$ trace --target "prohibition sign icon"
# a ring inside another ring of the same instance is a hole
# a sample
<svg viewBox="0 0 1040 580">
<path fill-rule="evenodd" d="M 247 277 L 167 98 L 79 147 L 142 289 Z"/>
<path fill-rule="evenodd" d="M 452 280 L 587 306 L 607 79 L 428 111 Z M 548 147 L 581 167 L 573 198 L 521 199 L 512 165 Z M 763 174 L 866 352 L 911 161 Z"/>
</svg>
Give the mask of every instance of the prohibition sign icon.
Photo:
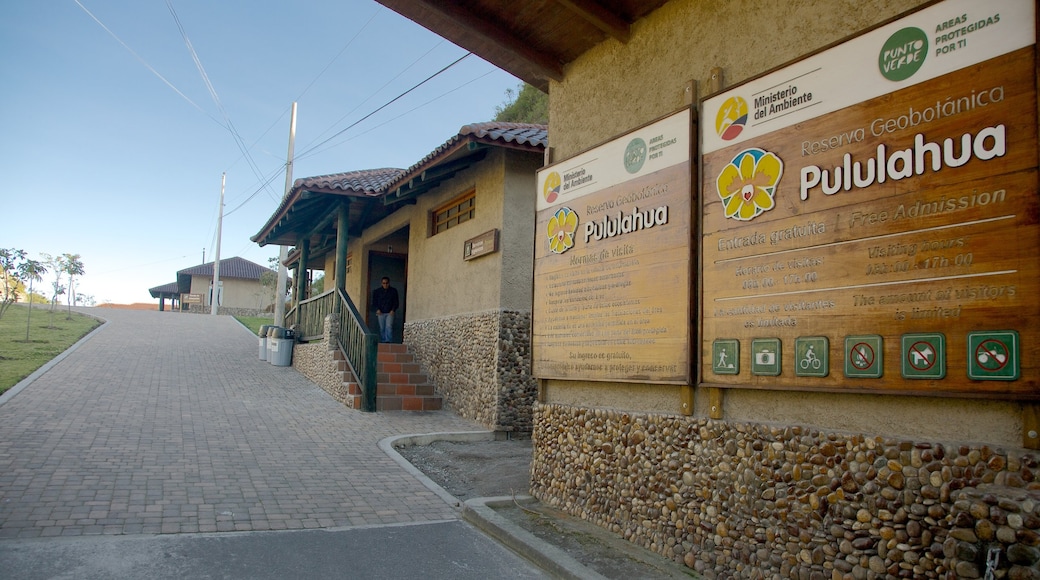
<svg viewBox="0 0 1040 580">
<path fill-rule="evenodd" d="M 912 379 L 943 379 L 946 374 L 945 336 L 939 333 L 904 334 L 901 339 L 902 362 L 901 369 L 903 378 Z"/>
<path fill-rule="evenodd" d="M 875 355 L 873 348 L 868 344 L 864 342 L 859 342 L 853 346 L 849 353 L 851 362 L 857 369 L 864 370 L 870 368 L 874 361 Z"/>
<path fill-rule="evenodd" d="M 1006 366 L 1011 358 L 1009 355 L 1010 349 L 1002 341 L 995 339 L 988 339 L 981 342 L 975 350 L 975 355 L 979 365 L 983 369 L 989 371 L 998 371 Z"/>
<path fill-rule="evenodd" d="M 968 334 L 967 354 L 968 358 L 968 378 L 974 380 L 989 380 L 1012 381 L 1019 379 L 1021 375 L 1020 359 L 1020 341 L 1019 332 L 1012 330 L 1001 331 L 973 331 Z"/>
<path fill-rule="evenodd" d="M 915 369 L 919 371 L 927 371 L 934 365 L 937 359 L 935 346 L 926 341 L 919 341 L 912 344 L 907 352 L 907 358 L 910 365 Z"/>
</svg>

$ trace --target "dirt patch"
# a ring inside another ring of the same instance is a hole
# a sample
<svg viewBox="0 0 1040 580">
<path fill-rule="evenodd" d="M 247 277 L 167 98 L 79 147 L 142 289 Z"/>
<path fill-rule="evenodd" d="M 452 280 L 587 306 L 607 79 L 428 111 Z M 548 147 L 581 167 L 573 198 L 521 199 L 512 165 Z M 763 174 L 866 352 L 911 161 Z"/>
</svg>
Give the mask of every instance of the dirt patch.
<svg viewBox="0 0 1040 580">
<path fill-rule="evenodd" d="M 436 483 L 462 502 L 472 498 L 523 495 L 529 495 L 532 444 L 530 439 L 513 439 L 501 441 L 485 441 L 460 443 L 439 441 L 430 444 L 396 448 L 397 452 Z"/>
<path fill-rule="evenodd" d="M 529 438 L 499 441 L 459 442 L 436 441 L 430 444 L 396 448 L 397 452 L 432 480 L 461 501 L 477 498 L 528 495 L 530 486 L 530 465 L 533 447 Z M 521 505 L 516 504 L 494 509 L 496 513 L 540 539 L 562 550 L 585 566 L 610 579 L 697 578 L 692 570 L 626 541 L 599 527 L 539 503 Z"/>
</svg>

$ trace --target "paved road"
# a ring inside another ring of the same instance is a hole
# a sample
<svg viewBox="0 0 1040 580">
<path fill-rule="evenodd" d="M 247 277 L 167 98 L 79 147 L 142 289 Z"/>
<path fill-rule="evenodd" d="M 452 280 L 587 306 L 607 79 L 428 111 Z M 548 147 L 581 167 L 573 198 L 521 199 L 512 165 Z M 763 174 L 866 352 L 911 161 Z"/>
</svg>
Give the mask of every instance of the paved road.
<svg viewBox="0 0 1040 580">
<path fill-rule="evenodd" d="M 424 523 L 434 535 L 465 527 L 455 510 L 378 449 L 378 440 L 396 434 L 482 430 L 480 425 L 447 412 L 366 414 L 347 409 L 290 367 L 275 367 L 257 358 L 257 338 L 230 317 L 106 309 L 93 311 L 109 320 L 100 331 L 0 407 L 0 567 L 22 565 L 50 549 L 90 545 L 61 539 L 86 536 L 121 536 L 144 534 L 202 534 L 188 537 L 224 537 L 215 533 L 323 529 L 357 538 L 359 530 L 407 529 Z M 460 553 L 453 560 L 478 570 L 491 564 L 483 560 L 467 563 Z M 495 543 L 493 559 L 515 557 Z M 242 534 L 243 538 L 273 536 Z"/>
</svg>

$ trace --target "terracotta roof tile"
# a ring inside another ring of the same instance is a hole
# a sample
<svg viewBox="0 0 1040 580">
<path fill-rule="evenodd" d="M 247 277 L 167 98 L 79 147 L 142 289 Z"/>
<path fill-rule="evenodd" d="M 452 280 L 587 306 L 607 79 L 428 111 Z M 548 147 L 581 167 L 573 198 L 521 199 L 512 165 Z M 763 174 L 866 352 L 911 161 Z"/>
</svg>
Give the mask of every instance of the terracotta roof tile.
<svg viewBox="0 0 1040 580">
<path fill-rule="evenodd" d="M 471 138 L 491 144 L 497 142 L 531 147 L 533 149 L 544 149 L 547 145 L 547 126 L 538 124 L 495 122 L 465 124 L 458 133 L 408 169 L 402 172 L 399 178 L 407 177 L 430 165 L 440 157 L 448 153 L 461 141 L 467 138 Z M 390 190 L 397 179 L 389 181 L 385 190 Z"/>
<path fill-rule="evenodd" d="M 342 173 L 302 178 L 295 180 L 293 190 L 302 189 L 306 190 L 339 191 L 352 191 L 376 196 L 382 189 L 387 184 L 402 174 L 403 170 L 395 168 L 383 168 L 381 169 L 359 170 Z"/>
<path fill-rule="evenodd" d="M 233 278 L 255 280 L 259 280 L 263 272 L 268 268 L 239 257 L 225 259 L 220 261 L 220 278 Z M 178 277 L 183 275 L 194 276 L 212 276 L 213 272 L 213 262 L 208 263 L 181 270 L 177 272 Z"/>
</svg>

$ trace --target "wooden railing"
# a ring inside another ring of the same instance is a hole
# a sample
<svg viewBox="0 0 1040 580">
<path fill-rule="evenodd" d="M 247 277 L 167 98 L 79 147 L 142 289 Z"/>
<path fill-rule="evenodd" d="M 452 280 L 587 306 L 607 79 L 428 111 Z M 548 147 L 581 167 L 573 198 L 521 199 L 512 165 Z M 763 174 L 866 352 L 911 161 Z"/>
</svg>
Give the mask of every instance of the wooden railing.
<svg viewBox="0 0 1040 580">
<path fill-rule="evenodd" d="M 363 398 L 362 410 L 372 412 L 376 411 L 378 335 L 369 329 L 363 317 L 347 295 L 337 288 L 336 289 L 339 325 L 339 334 L 338 339 L 347 361 L 362 388 Z"/>
<path fill-rule="evenodd" d="M 291 311 L 295 316 L 293 323 L 297 325 L 299 337 L 304 341 L 321 340 L 324 335 L 324 321 L 326 317 L 334 312 L 336 297 L 334 289 L 317 296 L 300 302 L 298 306 Z M 286 326 L 290 325 L 289 314 L 286 314 Z"/>
<path fill-rule="evenodd" d="M 333 313 L 338 321 L 338 333 L 330 339 L 337 341 L 339 347 L 344 353 L 347 363 L 362 389 L 363 396 L 362 411 L 374 412 L 376 408 L 378 335 L 369 330 L 361 314 L 347 295 L 337 288 L 301 302 L 286 315 L 285 325 L 298 324 L 298 333 L 302 340 L 321 340 L 324 336 L 324 323 L 327 316 Z"/>
</svg>

